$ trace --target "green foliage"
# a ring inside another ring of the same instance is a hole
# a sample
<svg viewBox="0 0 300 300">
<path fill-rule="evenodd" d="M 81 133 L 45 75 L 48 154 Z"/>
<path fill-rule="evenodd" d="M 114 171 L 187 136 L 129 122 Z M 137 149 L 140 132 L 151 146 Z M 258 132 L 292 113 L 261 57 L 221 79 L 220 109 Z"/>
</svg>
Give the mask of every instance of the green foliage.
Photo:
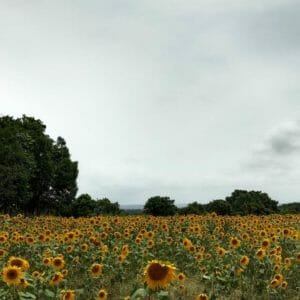
<svg viewBox="0 0 300 300">
<path fill-rule="evenodd" d="M 180 208 L 179 211 L 180 214 L 203 214 L 205 212 L 204 205 L 201 204 L 196 202 L 194 202 L 189 204 L 188 203 L 187 207 Z"/>
<path fill-rule="evenodd" d="M 0 155 L 0 211 L 6 213 L 14 213 L 23 212 L 29 214 L 54 213 L 67 214 L 68 208 L 76 195 L 77 189 L 77 185 L 76 181 L 78 173 L 77 162 L 73 162 L 70 158 L 69 151 L 63 138 L 59 137 L 56 142 L 49 137 L 45 132 L 46 126 L 39 120 L 23 115 L 23 117 L 15 119 L 8 116 L 0 117 L 0 140 L 1 144 Z"/>
<path fill-rule="evenodd" d="M 120 214 L 120 209 L 119 204 L 118 202 L 112 203 L 109 199 L 105 198 L 104 198 L 96 201 L 95 204 L 94 212 L 96 215 L 103 214 L 110 214 L 115 215 Z"/>
<path fill-rule="evenodd" d="M 210 202 L 206 205 L 205 206 L 206 211 L 212 213 L 210 212 L 214 212 L 218 214 L 219 215 L 230 215 L 232 209 L 230 204 L 224 200 L 220 199 L 218 199 Z"/>
<path fill-rule="evenodd" d="M 121 210 L 120 210 L 118 202 L 113 203 L 108 199 L 106 198 L 98 200 L 94 200 L 89 194 L 81 194 L 72 204 L 72 215 L 75 217 L 86 217 L 103 214 L 108 215 L 116 215 L 120 214 Z"/>
<path fill-rule="evenodd" d="M 232 214 L 246 215 L 249 214 L 261 215 L 265 215 L 278 212 L 278 208 L 277 206 L 278 202 L 273 200 L 269 197 L 267 193 L 263 193 L 260 191 L 235 190 L 231 195 L 225 199 L 231 206 Z"/>
<path fill-rule="evenodd" d="M 95 206 L 95 202 L 89 194 L 81 194 L 80 196 L 76 198 L 74 202 L 72 204 L 72 215 L 75 217 L 81 217 L 79 216 L 85 217 L 92 216 L 94 212 Z"/>
<path fill-rule="evenodd" d="M 300 212 L 300 203 L 298 202 L 292 202 L 294 203 L 289 203 L 283 204 L 278 206 L 280 213 L 287 214 L 299 214 Z"/>
<path fill-rule="evenodd" d="M 174 200 L 172 200 L 168 197 L 155 196 L 150 198 L 149 198 L 144 206 L 144 211 L 146 214 L 150 214 L 156 216 L 164 216 L 173 215 L 177 212 L 177 208 L 174 204 Z"/>
</svg>

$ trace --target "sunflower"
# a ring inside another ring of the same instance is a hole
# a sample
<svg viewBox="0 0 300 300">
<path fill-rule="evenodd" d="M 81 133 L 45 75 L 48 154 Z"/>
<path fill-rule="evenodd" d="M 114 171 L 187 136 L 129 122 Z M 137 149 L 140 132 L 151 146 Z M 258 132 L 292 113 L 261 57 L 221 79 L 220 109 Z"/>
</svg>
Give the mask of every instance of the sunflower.
<svg viewBox="0 0 300 300">
<path fill-rule="evenodd" d="M 226 251 L 224 248 L 220 247 L 218 247 L 217 250 L 218 255 L 221 257 L 223 257 L 225 255 Z"/>
<path fill-rule="evenodd" d="M 240 261 L 240 265 L 244 267 L 246 267 L 249 263 L 250 260 L 248 256 L 245 255 L 241 257 Z"/>
<path fill-rule="evenodd" d="M 284 290 L 288 285 L 287 281 L 283 281 L 281 284 L 281 286 Z"/>
<path fill-rule="evenodd" d="M 153 261 L 149 262 L 144 271 L 144 280 L 149 288 L 152 289 L 166 288 L 176 277 L 175 270 L 176 272 L 176 268 L 174 265 L 161 262 L 157 260 L 151 260 Z"/>
<path fill-rule="evenodd" d="M 185 238 L 184 238 L 182 242 L 184 247 L 187 249 L 191 246 L 192 246 L 192 243 L 189 239 Z"/>
<path fill-rule="evenodd" d="M 63 300 L 75 300 L 75 291 L 73 290 L 62 290 L 60 294 L 60 299 Z"/>
<path fill-rule="evenodd" d="M 64 259 L 58 256 L 58 257 L 53 258 L 52 263 L 52 267 L 57 270 L 59 270 L 63 268 L 65 264 Z"/>
<path fill-rule="evenodd" d="M 280 285 L 280 281 L 276 279 L 273 279 L 271 282 L 271 287 L 273 287 L 274 288 L 279 286 Z"/>
<path fill-rule="evenodd" d="M 42 274 L 38 271 L 34 271 L 31 273 L 32 277 L 36 278 L 41 276 Z"/>
<path fill-rule="evenodd" d="M 62 281 L 63 280 L 63 276 L 61 272 L 56 272 L 52 278 L 51 279 L 49 283 L 50 286 L 54 286 L 55 284 L 55 286 L 59 285 Z"/>
<path fill-rule="evenodd" d="M 266 254 L 265 250 L 263 248 L 259 248 L 261 249 L 258 249 L 256 253 L 256 257 L 260 260 L 264 258 Z"/>
<path fill-rule="evenodd" d="M 178 281 L 183 282 L 186 278 L 185 274 L 183 273 L 179 273 L 177 276 Z"/>
<path fill-rule="evenodd" d="M 147 247 L 149 248 L 153 248 L 155 243 L 153 239 L 149 239 L 147 243 Z"/>
<path fill-rule="evenodd" d="M 9 258 L 8 265 L 11 266 L 15 266 L 21 269 L 23 272 L 29 269 L 29 264 L 27 260 L 17 257 L 12 256 L 12 257 Z"/>
<path fill-rule="evenodd" d="M 208 300 L 209 299 L 207 295 L 203 293 L 198 295 L 197 295 L 195 300 Z"/>
<path fill-rule="evenodd" d="M 4 235 L 0 235 L 0 243 L 5 243 L 7 241 L 7 237 Z"/>
<path fill-rule="evenodd" d="M 274 278 L 275 279 L 277 280 L 281 283 L 283 280 L 283 275 L 279 273 L 275 275 Z"/>
<path fill-rule="evenodd" d="M 100 276 L 102 274 L 102 270 L 103 266 L 102 264 L 95 263 L 91 266 L 90 270 L 92 277 L 95 277 L 93 278 Z"/>
<path fill-rule="evenodd" d="M 29 286 L 29 285 L 28 281 L 24 278 L 21 278 L 19 283 L 18 286 L 18 287 L 23 288 L 25 288 Z"/>
<path fill-rule="evenodd" d="M 269 239 L 265 239 L 262 241 L 262 245 L 261 245 L 263 249 L 267 249 L 270 245 L 270 240 Z"/>
<path fill-rule="evenodd" d="M 196 255 L 196 259 L 199 261 L 202 261 L 204 257 L 203 253 L 202 252 L 198 252 Z"/>
<path fill-rule="evenodd" d="M 118 261 L 118 263 L 122 264 L 125 260 L 127 255 L 124 254 L 120 254 L 117 259 Z"/>
<path fill-rule="evenodd" d="M 6 251 L 5 250 L 0 248 L 0 258 L 4 257 L 6 255 Z"/>
<path fill-rule="evenodd" d="M 82 252 L 87 252 L 89 248 L 89 246 L 85 243 L 81 245 L 81 248 Z"/>
<path fill-rule="evenodd" d="M 292 261 L 291 258 L 285 258 L 284 261 L 284 266 L 286 270 L 292 265 Z"/>
<path fill-rule="evenodd" d="M 72 253 L 74 250 L 74 246 L 70 245 L 66 248 L 66 252 L 68 253 Z"/>
<path fill-rule="evenodd" d="M 46 267 L 47 266 L 51 265 L 52 259 L 54 258 L 50 257 L 47 257 L 43 259 L 43 263 Z"/>
<path fill-rule="evenodd" d="M 16 285 L 20 283 L 20 279 L 22 278 L 22 271 L 19 267 L 15 266 L 8 266 L 2 270 L 2 277 L 3 281 L 9 285 Z"/>
<path fill-rule="evenodd" d="M 235 237 L 231 237 L 230 240 L 230 247 L 233 249 L 235 249 L 239 247 L 240 245 L 240 241 L 239 239 Z"/>
<path fill-rule="evenodd" d="M 97 298 L 95 299 L 100 300 L 106 300 L 108 296 L 108 293 L 106 289 L 100 289 L 97 294 Z"/>
</svg>

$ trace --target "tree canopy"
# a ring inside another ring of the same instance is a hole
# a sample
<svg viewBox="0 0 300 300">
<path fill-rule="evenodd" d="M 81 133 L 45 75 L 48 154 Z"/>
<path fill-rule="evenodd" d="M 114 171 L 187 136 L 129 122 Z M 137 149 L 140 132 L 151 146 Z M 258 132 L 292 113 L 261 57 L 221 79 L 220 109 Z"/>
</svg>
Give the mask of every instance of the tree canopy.
<svg viewBox="0 0 300 300">
<path fill-rule="evenodd" d="M 15 119 L 9 116 L 0 117 L 0 140 L 1 144 L 0 153 L 0 211 L 7 213 L 12 213 L 23 212 L 31 214 L 52 213 L 59 211 L 63 214 L 67 213 L 68 207 L 72 202 L 77 192 L 77 185 L 76 181 L 78 173 L 78 166 L 77 162 L 71 160 L 69 151 L 65 141 L 62 137 L 58 137 L 56 141 L 52 139 L 45 133 L 46 127 L 40 120 L 23 115 L 22 118 Z"/>
<path fill-rule="evenodd" d="M 162 216 L 173 215 L 177 212 L 177 208 L 174 203 L 175 200 L 172 200 L 168 197 L 155 196 L 148 199 L 144 206 L 144 211 L 146 214 L 150 214 L 156 216 Z"/>
</svg>

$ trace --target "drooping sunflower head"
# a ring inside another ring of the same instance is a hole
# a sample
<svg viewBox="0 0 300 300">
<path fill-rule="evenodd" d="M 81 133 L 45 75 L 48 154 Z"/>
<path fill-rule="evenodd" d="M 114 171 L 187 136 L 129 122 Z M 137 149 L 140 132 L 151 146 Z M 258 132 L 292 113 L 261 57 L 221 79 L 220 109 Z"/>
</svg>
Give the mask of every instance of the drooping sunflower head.
<svg viewBox="0 0 300 300">
<path fill-rule="evenodd" d="M 248 256 L 245 255 L 241 257 L 240 260 L 240 265 L 244 267 L 248 265 L 250 260 Z"/>
<path fill-rule="evenodd" d="M 0 258 L 4 257 L 6 255 L 6 251 L 5 250 L 0 248 Z"/>
<path fill-rule="evenodd" d="M 75 295 L 76 295 L 74 290 L 62 290 L 60 294 L 60 299 L 63 300 L 75 300 Z"/>
<path fill-rule="evenodd" d="M 29 285 L 28 281 L 24 278 L 21 278 L 19 283 L 18 286 L 18 287 L 23 288 L 27 288 Z"/>
<path fill-rule="evenodd" d="M 279 273 L 275 275 L 274 278 L 275 279 L 277 280 L 281 283 L 283 280 L 283 275 Z"/>
<path fill-rule="evenodd" d="M 8 266 L 2 270 L 2 277 L 3 281 L 9 285 L 17 285 L 19 284 L 22 277 L 22 271 L 19 267 L 15 266 Z"/>
<path fill-rule="evenodd" d="M 273 287 L 274 288 L 279 286 L 280 285 L 280 281 L 276 279 L 274 279 L 271 281 L 271 285 L 270 283 L 271 287 Z"/>
<path fill-rule="evenodd" d="M 62 282 L 63 278 L 63 276 L 61 272 L 56 272 L 49 282 L 50 286 L 57 286 Z"/>
<path fill-rule="evenodd" d="M 266 254 L 265 250 L 263 248 L 259 248 L 261 249 L 258 249 L 256 253 L 256 257 L 260 260 L 264 258 Z"/>
<path fill-rule="evenodd" d="M 164 263 L 157 260 L 151 260 L 153 261 L 149 262 L 144 271 L 144 280 L 149 288 L 155 290 L 153 289 L 166 288 L 176 277 L 176 267 L 173 265 L 168 263 Z"/>
</svg>

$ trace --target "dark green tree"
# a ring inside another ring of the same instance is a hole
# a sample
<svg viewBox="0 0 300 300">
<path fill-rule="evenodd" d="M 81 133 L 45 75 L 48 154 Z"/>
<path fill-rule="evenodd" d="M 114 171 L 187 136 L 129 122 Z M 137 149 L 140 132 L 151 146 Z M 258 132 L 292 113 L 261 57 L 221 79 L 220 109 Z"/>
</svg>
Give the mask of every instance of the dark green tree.
<svg viewBox="0 0 300 300">
<path fill-rule="evenodd" d="M 232 214 L 246 215 L 249 214 L 264 215 L 278 212 L 277 201 L 273 200 L 269 197 L 267 193 L 264 193 L 260 191 L 235 190 L 231 195 L 225 199 L 231 206 Z"/>
<path fill-rule="evenodd" d="M 95 205 L 94 212 L 96 215 L 103 214 L 108 214 L 115 215 L 120 214 L 121 211 L 118 202 L 112 203 L 109 199 L 105 198 L 104 198 L 96 201 Z"/>
<path fill-rule="evenodd" d="M 0 212 L 11 213 L 16 213 L 24 210 L 32 198 L 33 193 L 31 187 L 31 171 L 35 169 L 35 162 L 33 153 L 30 150 L 32 142 L 31 137 L 22 130 L 22 124 L 18 121 L 10 117 L 6 116 L 0 118 Z"/>
<path fill-rule="evenodd" d="M 230 215 L 231 213 L 231 207 L 229 203 L 224 200 L 220 199 L 216 199 L 218 200 L 214 200 L 205 205 L 205 207 L 206 211 L 211 213 L 214 212 L 218 214 L 219 215 Z"/>
<path fill-rule="evenodd" d="M 288 203 L 282 204 L 278 206 L 279 212 L 285 214 L 299 214 L 300 212 L 300 202 L 294 202 L 292 203 Z"/>
<path fill-rule="evenodd" d="M 172 200 L 168 197 L 155 196 L 150 198 L 149 198 L 144 206 L 144 211 L 146 214 L 150 214 L 156 216 L 164 216 L 173 215 L 177 212 L 177 208 L 174 203 L 175 201 L 176 200 Z"/>
<path fill-rule="evenodd" d="M 180 214 L 203 214 L 205 212 L 204 207 L 203 205 L 195 201 L 195 202 L 190 203 L 185 207 L 180 208 L 179 211 Z"/>
<path fill-rule="evenodd" d="M 15 119 L 11 117 L 7 116 L 0 118 L 0 139 L 1 143 L 0 158 L 0 211 L 12 213 L 23 212 L 31 214 L 52 213 L 64 214 L 75 197 L 77 190 L 76 180 L 78 175 L 77 162 L 71 161 L 69 152 L 63 139 L 59 137 L 55 143 L 45 132 L 46 126 L 39 120 L 23 115 L 23 117 Z"/>
<path fill-rule="evenodd" d="M 84 217 L 93 216 L 96 203 L 96 201 L 92 199 L 92 197 L 88 194 L 82 194 L 79 196 L 73 201 L 72 206 L 72 215 L 75 217 Z"/>
</svg>

